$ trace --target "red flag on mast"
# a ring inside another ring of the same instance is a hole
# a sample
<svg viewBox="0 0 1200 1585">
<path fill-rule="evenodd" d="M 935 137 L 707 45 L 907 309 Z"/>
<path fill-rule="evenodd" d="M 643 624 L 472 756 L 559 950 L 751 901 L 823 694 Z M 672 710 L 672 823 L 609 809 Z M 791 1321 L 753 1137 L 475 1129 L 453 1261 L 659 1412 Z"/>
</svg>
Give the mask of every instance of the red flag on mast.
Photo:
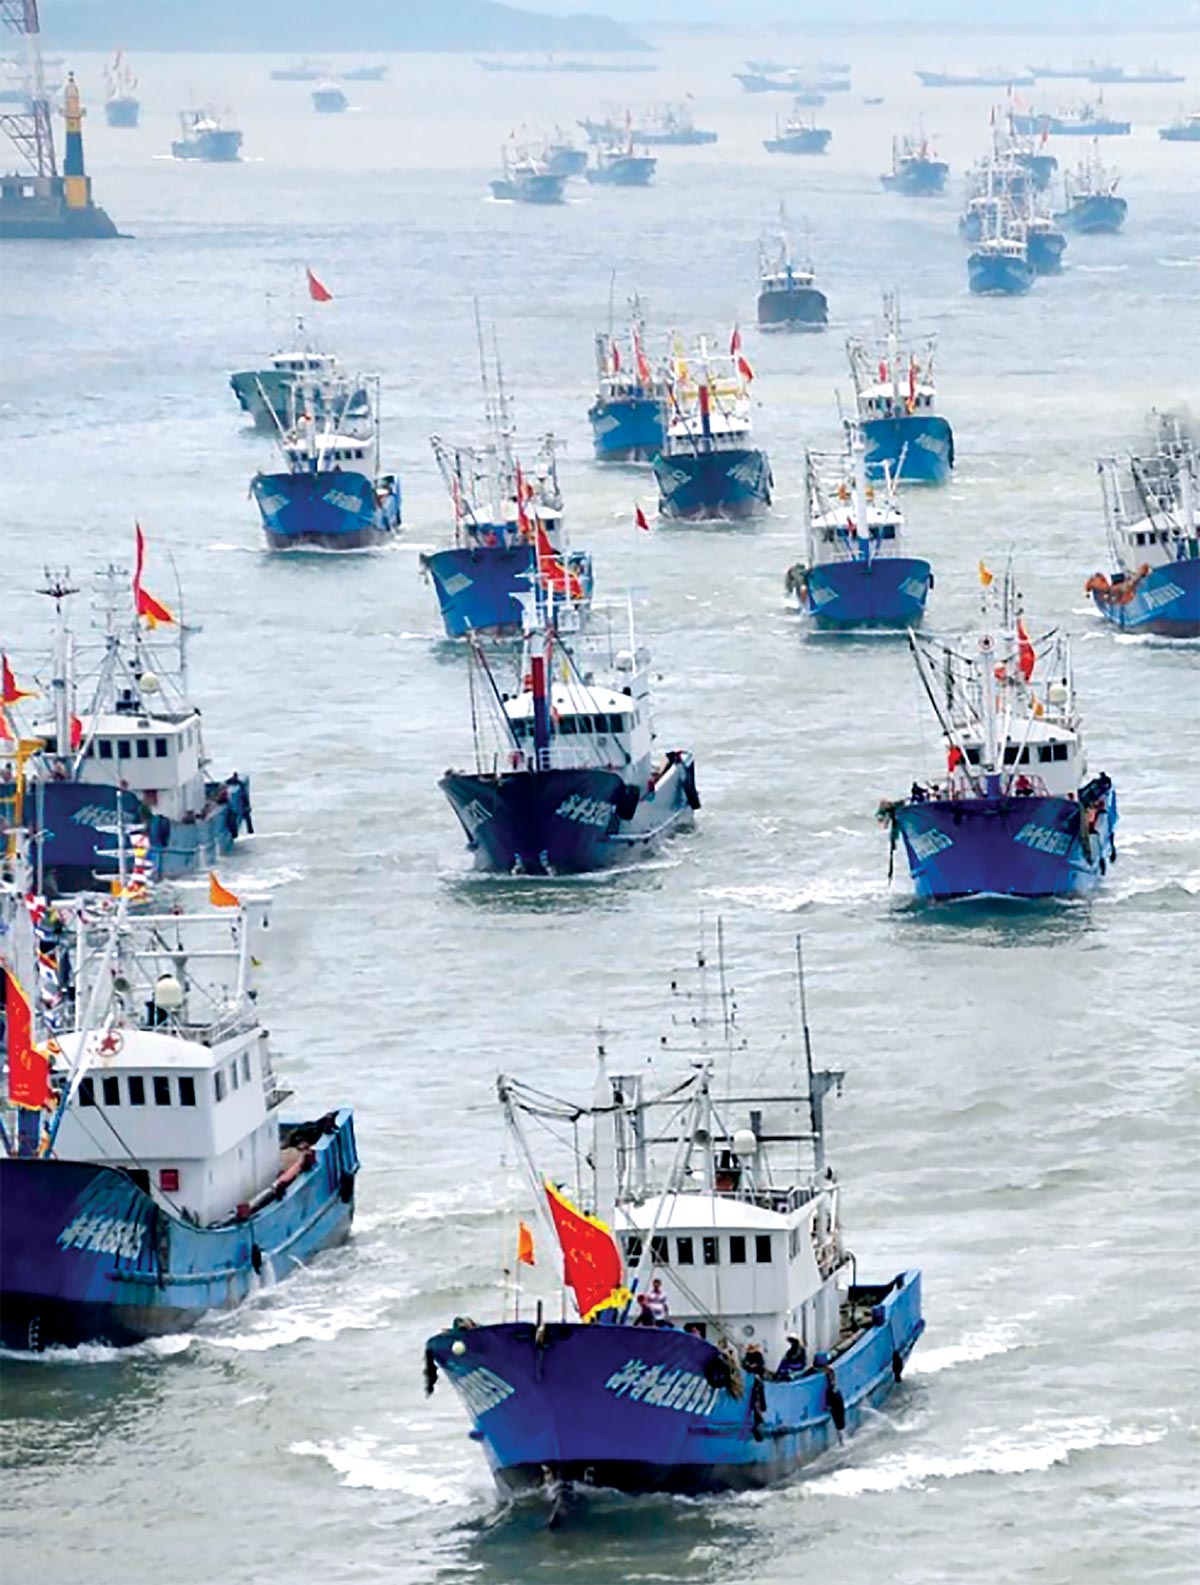
<svg viewBox="0 0 1200 1585">
<path fill-rule="evenodd" d="M 28 698 L 36 697 L 34 692 L 21 688 L 18 684 L 6 653 L 0 659 L 0 706 L 8 707 Z"/>
<path fill-rule="evenodd" d="M 1017 627 L 1018 649 L 1018 666 L 1026 683 L 1030 682 L 1036 663 L 1036 656 L 1034 648 L 1024 624 L 1023 618 L 1018 618 Z"/>
<path fill-rule="evenodd" d="M 176 619 L 173 613 L 144 589 L 141 582 L 145 556 L 145 539 L 139 523 L 135 523 L 136 547 L 136 563 L 132 586 L 136 615 L 145 620 L 152 630 L 161 624 L 173 624 Z"/>
<path fill-rule="evenodd" d="M 730 355 L 734 357 L 740 352 L 742 344 L 739 326 L 735 323 L 731 336 L 730 343 Z"/>
<path fill-rule="evenodd" d="M 650 531 L 650 525 L 643 510 L 640 505 L 635 505 L 635 525 L 638 530 L 649 533 Z"/>
<path fill-rule="evenodd" d="M 5 1003 L 7 1030 L 8 1080 L 9 1100 L 15 1106 L 39 1110 L 48 1105 L 52 1098 L 49 1083 L 49 1058 L 33 1043 L 30 1001 L 10 965 L 6 972 L 6 990 Z"/>
<path fill-rule="evenodd" d="M 316 302 L 326 302 L 332 300 L 333 294 L 316 276 L 310 268 L 306 268 L 307 283 L 310 299 Z"/>
<path fill-rule="evenodd" d="M 623 1284 L 624 1268 L 620 1249 L 610 1229 L 598 1219 L 579 1210 L 547 1181 L 545 1191 L 562 1252 L 565 1282 L 573 1289 L 579 1314 L 586 1323 L 603 1309 L 627 1305 L 631 1296 Z"/>
</svg>

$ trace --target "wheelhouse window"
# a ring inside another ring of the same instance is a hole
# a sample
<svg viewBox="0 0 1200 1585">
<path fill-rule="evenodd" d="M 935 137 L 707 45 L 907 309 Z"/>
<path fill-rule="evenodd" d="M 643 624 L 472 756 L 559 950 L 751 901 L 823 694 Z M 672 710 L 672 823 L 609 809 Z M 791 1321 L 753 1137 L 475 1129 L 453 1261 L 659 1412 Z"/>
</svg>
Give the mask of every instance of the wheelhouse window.
<svg viewBox="0 0 1200 1585">
<path fill-rule="evenodd" d="M 731 1264 L 746 1264 L 746 1238 L 741 1235 L 731 1235 L 729 1241 L 729 1257 Z"/>
<path fill-rule="evenodd" d="M 155 1104 L 159 1106 L 171 1106 L 170 1082 L 168 1076 L 156 1075 L 152 1081 L 152 1085 Z"/>
<path fill-rule="evenodd" d="M 244 1051 L 241 1055 L 241 1064 L 242 1078 L 245 1083 L 249 1084 L 251 1079 L 250 1056 L 248 1051 Z"/>
<path fill-rule="evenodd" d="M 678 1265 L 690 1265 L 694 1263 L 694 1244 L 691 1236 L 681 1236 L 676 1239 L 676 1259 Z"/>
<path fill-rule="evenodd" d="M 229 1080 L 232 1090 L 236 1091 L 239 1087 L 239 1074 L 236 1060 L 230 1064 L 228 1071 Z"/>
<path fill-rule="evenodd" d="M 117 745 L 119 759 L 127 759 L 131 757 L 131 744 L 129 739 L 120 739 Z"/>
<path fill-rule="evenodd" d="M 628 1264 L 633 1265 L 640 1261 L 642 1250 L 642 1238 L 637 1235 L 627 1235 L 625 1241 L 626 1257 Z"/>
<path fill-rule="evenodd" d="M 85 1077 L 80 1082 L 78 1090 L 78 1098 L 80 1106 L 89 1107 L 94 1107 L 96 1103 L 94 1089 L 94 1080 L 90 1077 Z"/>
<path fill-rule="evenodd" d="M 195 1082 L 192 1076 L 181 1076 L 178 1081 L 179 1089 L 179 1105 L 187 1107 L 194 1107 L 196 1103 Z"/>
<path fill-rule="evenodd" d="M 97 743 L 99 758 L 107 760 L 113 759 L 113 745 L 112 740 L 102 739 Z"/>
<path fill-rule="evenodd" d="M 666 1265 L 670 1264 L 669 1255 L 669 1241 L 666 1236 L 656 1235 L 651 1239 L 651 1253 L 653 1263 L 657 1265 Z"/>
<path fill-rule="evenodd" d="M 756 1262 L 761 1264 L 770 1263 L 772 1259 L 772 1239 L 770 1235 L 760 1235 L 755 1235 L 755 1256 Z"/>
<path fill-rule="evenodd" d="M 113 1074 L 102 1078 L 102 1093 L 104 1106 L 118 1107 L 120 1103 L 120 1091 L 119 1078 Z"/>
<path fill-rule="evenodd" d="M 222 1102 L 225 1097 L 225 1078 L 222 1070 L 217 1070 L 213 1076 L 214 1099 L 218 1103 Z"/>
<path fill-rule="evenodd" d="M 128 1081 L 129 1102 L 130 1106 L 145 1106 L 145 1084 L 144 1077 L 140 1075 L 130 1075 Z"/>
<path fill-rule="evenodd" d="M 168 746 L 167 739 L 163 737 L 157 737 L 155 740 L 155 753 L 156 757 L 167 757 L 168 753 Z"/>
<path fill-rule="evenodd" d="M 716 1236 L 706 1235 L 702 1237 L 702 1247 L 703 1263 L 707 1266 L 717 1265 L 719 1261 L 719 1243 Z"/>
<path fill-rule="evenodd" d="M 136 750 L 138 759 L 146 759 L 150 757 L 150 744 L 148 739 L 141 738 L 136 741 Z"/>
</svg>

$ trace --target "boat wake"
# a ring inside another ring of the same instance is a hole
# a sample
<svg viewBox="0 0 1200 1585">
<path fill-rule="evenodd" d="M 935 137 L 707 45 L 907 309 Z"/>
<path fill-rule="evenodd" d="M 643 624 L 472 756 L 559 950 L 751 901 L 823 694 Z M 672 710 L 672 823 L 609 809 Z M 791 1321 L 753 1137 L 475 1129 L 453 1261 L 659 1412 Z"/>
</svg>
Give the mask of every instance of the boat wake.
<svg viewBox="0 0 1200 1585">
<path fill-rule="evenodd" d="M 906 1367 L 906 1376 L 935 1375 L 965 1364 L 972 1364 L 1025 1347 L 1019 1328 L 1011 1323 L 998 1323 L 965 1334 L 959 1342 L 935 1349 L 922 1349 L 916 1352 Z"/>
<path fill-rule="evenodd" d="M 83 1344 L 73 1347 L 50 1347 L 39 1353 L 0 1348 L 0 1359 L 38 1367 L 103 1365 L 118 1362 L 167 1359 L 179 1356 L 189 1350 L 197 1340 L 192 1333 L 180 1333 L 151 1339 L 122 1347 L 100 1343 Z"/>
<path fill-rule="evenodd" d="M 776 913 L 795 913 L 819 906 L 837 906 L 851 903 L 886 900 L 887 884 L 875 878 L 842 877 L 818 880 L 804 886 L 759 885 L 705 888 L 703 895 L 714 900 L 735 903 Z"/>
<path fill-rule="evenodd" d="M 1160 1429 L 1113 1426 L 1100 1419 L 1091 1418 L 1033 1425 L 1013 1434 L 995 1434 L 977 1439 L 960 1454 L 939 1456 L 915 1452 L 885 1458 L 873 1467 L 847 1467 L 819 1476 L 799 1488 L 805 1496 L 826 1495 L 853 1497 L 913 1488 L 925 1489 L 932 1483 L 977 1475 L 1011 1476 L 1048 1469 L 1070 1461 L 1072 1457 L 1104 1447 L 1135 1447 L 1156 1443 L 1166 1433 Z"/>
<path fill-rule="evenodd" d="M 427 1504 L 462 1507 L 473 1505 L 479 1495 L 468 1486 L 469 1467 L 466 1462 L 453 1469 L 434 1474 L 427 1469 L 427 1454 L 412 1444 L 395 1444 L 386 1448 L 379 1436 L 362 1432 L 338 1440 L 321 1442 L 301 1441 L 290 1444 L 288 1451 L 295 1456 L 322 1459 L 341 1479 L 342 1486 L 385 1492 L 398 1492 Z"/>
</svg>

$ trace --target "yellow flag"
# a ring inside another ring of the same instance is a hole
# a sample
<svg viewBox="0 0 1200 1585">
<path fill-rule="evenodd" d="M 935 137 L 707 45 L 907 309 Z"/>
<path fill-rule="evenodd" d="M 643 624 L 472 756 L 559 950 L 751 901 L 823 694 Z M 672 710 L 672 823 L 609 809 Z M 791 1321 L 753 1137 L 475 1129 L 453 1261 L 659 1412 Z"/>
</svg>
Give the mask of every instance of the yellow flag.
<svg viewBox="0 0 1200 1585">
<path fill-rule="evenodd" d="M 209 871 L 209 885 L 210 903 L 216 907 L 236 907 L 241 905 L 239 897 L 223 885 L 219 880 L 215 871 Z"/>
<path fill-rule="evenodd" d="M 978 567 L 979 581 L 984 588 L 988 587 L 994 582 L 994 575 L 982 560 L 979 560 Z"/>
</svg>

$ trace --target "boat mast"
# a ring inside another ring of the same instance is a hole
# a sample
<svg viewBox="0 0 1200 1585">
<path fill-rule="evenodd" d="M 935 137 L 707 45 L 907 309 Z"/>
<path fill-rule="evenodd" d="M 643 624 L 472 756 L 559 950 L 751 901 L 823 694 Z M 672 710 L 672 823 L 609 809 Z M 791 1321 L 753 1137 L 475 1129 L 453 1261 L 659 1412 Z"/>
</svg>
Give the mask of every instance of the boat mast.
<svg viewBox="0 0 1200 1585">
<path fill-rule="evenodd" d="M 802 937 L 796 934 L 796 955 L 800 1013 L 805 1055 L 809 1095 L 810 1123 L 813 1140 L 814 1166 L 816 1177 L 823 1177 L 826 1171 L 824 1123 L 824 1098 L 832 1090 L 840 1094 L 845 1075 L 843 1070 L 814 1070 L 810 1030 L 808 1022 L 803 958 Z"/>
<path fill-rule="evenodd" d="M 69 572 L 65 570 L 57 577 L 46 570 L 46 583 L 37 591 L 54 600 L 56 617 L 54 668 L 51 685 L 53 698 L 57 756 L 64 759 L 69 756 L 71 720 L 74 710 L 73 639 L 68 625 L 66 603 L 79 589 L 71 583 Z"/>
</svg>

